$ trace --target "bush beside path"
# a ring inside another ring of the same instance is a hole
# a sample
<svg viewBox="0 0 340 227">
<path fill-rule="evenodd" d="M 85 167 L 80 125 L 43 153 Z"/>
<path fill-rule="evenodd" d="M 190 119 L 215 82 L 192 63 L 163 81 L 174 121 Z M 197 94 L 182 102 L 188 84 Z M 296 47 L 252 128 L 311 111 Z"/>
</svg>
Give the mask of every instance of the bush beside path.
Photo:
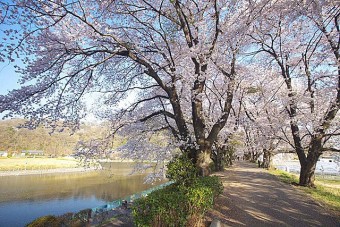
<svg viewBox="0 0 340 227">
<path fill-rule="evenodd" d="M 214 209 L 209 212 L 207 216 L 209 220 L 219 219 L 223 226 L 250 226 L 254 227 L 273 226 L 297 226 L 301 227 L 306 226 L 319 226 L 336 227 L 340 226 L 340 222 L 336 215 L 323 207 L 301 191 L 292 186 L 279 181 L 276 177 L 268 173 L 267 170 L 257 168 L 256 164 L 243 161 L 235 162 L 234 166 L 223 172 L 216 173 L 222 179 L 224 187 L 224 192 L 217 200 Z"/>
</svg>

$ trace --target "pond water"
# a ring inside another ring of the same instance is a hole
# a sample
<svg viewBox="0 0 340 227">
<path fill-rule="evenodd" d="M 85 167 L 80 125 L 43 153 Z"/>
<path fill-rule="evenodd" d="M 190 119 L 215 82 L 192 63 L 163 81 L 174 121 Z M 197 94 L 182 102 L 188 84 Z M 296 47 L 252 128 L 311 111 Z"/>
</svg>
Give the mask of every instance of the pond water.
<svg viewBox="0 0 340 227">
<path fill-rule="evenodd" d="M 41 175 L 13 176 L 0 177 L 0 227 L 20 227 L 41 216 L 48 215 L 60 215 L 69 212 L 76 212 L 88 208 L 92 208 L 100 206 L 117 199 L 123 198 L 128 196 L 155 186 L 155 185 L 143 184 L 145 175 L 130 175 L 133 167 L 132 163 L 111 163 L 111 170 L 95 171 L 91 172 Z"/>
</svg>

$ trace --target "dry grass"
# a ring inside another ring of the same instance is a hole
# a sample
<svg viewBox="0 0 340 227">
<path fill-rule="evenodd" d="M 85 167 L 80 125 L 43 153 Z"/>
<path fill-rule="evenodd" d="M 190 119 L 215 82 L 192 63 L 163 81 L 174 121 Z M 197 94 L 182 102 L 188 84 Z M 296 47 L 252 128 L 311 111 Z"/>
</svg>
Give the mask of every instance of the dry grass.
<svg viewBox="0 0 340 227">
<path fill-rule="evenodd" d="M 26 170 L 34 170 L 47 169 L 68 168 L 73 168 L 78 167 L 78 161 L 72 158 L 1 158 L 0 161 L 0 171 L 5 171 Z"/>
</svg>

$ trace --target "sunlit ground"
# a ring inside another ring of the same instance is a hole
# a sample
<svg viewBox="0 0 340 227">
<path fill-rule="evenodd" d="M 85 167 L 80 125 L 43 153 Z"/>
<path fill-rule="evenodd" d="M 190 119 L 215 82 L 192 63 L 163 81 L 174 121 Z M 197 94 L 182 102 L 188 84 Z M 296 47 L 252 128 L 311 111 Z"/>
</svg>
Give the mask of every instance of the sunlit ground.
<svg viewBox="0 0 340 227">
<path fill-rule="evenodd" d="M 315 182 L 316 188 L 308 188 L 300 187 L 298 188 L 309 194 L 315 199 L 320 202 L 325 204 L 335 211 L 340 212 L 340 177 L 330 176 L 317 176 Z M 292 182 L 298 183 L 298 175 L 289 173 L 279 170 L 272 170 L 269 172 L 279 177 L 279 179 L 287 183 L 294 183 Z"/>
</svg>

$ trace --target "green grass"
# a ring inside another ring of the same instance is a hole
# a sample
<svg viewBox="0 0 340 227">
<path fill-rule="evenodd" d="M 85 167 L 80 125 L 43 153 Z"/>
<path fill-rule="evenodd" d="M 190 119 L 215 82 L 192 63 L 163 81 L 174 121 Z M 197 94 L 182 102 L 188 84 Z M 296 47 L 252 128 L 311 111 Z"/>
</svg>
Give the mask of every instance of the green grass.
<svg viewBox="0 0 340 227">
<path fill-rule="evenodd" d="M 325 177 L 317 176 L 316 179 L 316 181 L 322 184 L 330 185 L 334 185 L 339 186 L 340 178 L 340 176 L 334 177 L 332 177 L 336 179 L 330 179 L 328 176 L 327 178 Z"/>
<path fill-rule="evenodd" d="M 269 173 L 270 173 L 276 176 L 283 182 L 290 184 L 296 183 L 296 185 L 299 181 L 298 176 L 293 174 L 291 174 L 281 170 L 275 170 L 271 169 L 270 171 L 269 169 Z"/>
<path fill-rule="evenodd" d="M 299 187 L 299 189 L 306 193 L 310 195 L 317 201 L 325 205 L 331 209 L 340 212 L 340 180 L 326 179 L 319 177 L 317 177 L 315 181 L 316 188 Z M 284 171 L 278 170 L 271 170 L 268 172 L 276 176 L 283 182 L 291 184 L 293 183 L 297 184 L 299 182 L 298 175 L 288 173 Z"/>
</svg>

